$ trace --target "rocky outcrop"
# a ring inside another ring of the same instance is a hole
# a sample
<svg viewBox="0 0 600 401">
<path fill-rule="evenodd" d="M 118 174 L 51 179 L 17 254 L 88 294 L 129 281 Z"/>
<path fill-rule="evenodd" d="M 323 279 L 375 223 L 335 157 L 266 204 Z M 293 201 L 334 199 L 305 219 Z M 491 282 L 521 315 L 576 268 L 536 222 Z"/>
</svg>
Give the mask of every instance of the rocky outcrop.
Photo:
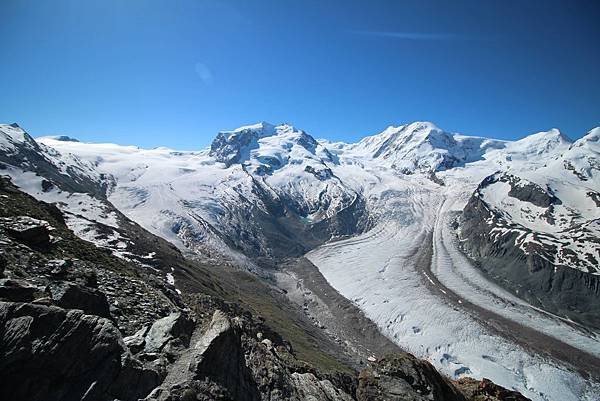
<svg viewBox="0 0 600 401">
<path fill-rule="evenodd" d="M 0 222 L 8 234 L 15 239 L 29 246 L 36 247 L 46 247 L 50 245 L 50 231 L 48 223 L 45 221 L 29 217 L 30 216 L 20 216 L 13 218 L 3 218 Z"/>
<path fill-rule="evenodd" d="M 420 360 L 409 354 L 400 354 L 386 357 L 374 363 L 372 367 L 363 370 L 360 374 L 356 398 L 360 401 L 399 401 L 410 400 L 419 401 L 423 400 L 450 401 L 465 401 L 465 397 L 445 378 L 438 373 L 430 363 Z"/>
<path fill-rule="evenodd" d="M 269 401 L 283 400 L 348 401 L 354 399 L 352 386 L 345 386 L 296 360 L 287 347 L 276 338 L 268 339 L 261 331 L 253 335 L 253 324 L 249 315 L 231 316 L 220 310 L 216 310 L 207 328 L 197 331 L 198 336 L 174 364 L 163 384 L 149 396 L 148 400 L 170 401 L 192 399 L 204 400 Z M 180 361 L 186 362 L 184 366 L 180 366 Z"/>
<path fill-rule="evenodd" d="M 304 172 L 305 171 L 311 174 L 316 178 L 321 181 L 324 181 L 331 178 L 333 175 L 333 173 L 330 168 L 324 167 L 320 169 L 316 169 L 312 166 L 305 166 Z"/>
<path fill-rule="evenodd" d="M 293 387 L 297 389 L 299 400 L 333 400 L 348 401 L 353 400 L 353 397 L 336 387 L 328 380 L 320 380 L 312 373 L 298 373 L 296 372 L 291 375 Z"/>
<path fill-rule="evenodd" d="M 155 321 L 184 306 L 173 285 L 166 280 L 165 272 L 186 262 L 182 255 L 171 245 L 147 232 L 132 222 L 124 221 L 123 225 L 135 240 L 135 248 L 128 249 L 128 259 L 114 257 L 110 252 L 78 237 L 67 227 L 63 213 L 54 205 L 41 202 L 22 192 L 4 177 L 0 177 L 0 251 L 1 259 L 0 268 L 6 278 L 22 280 L 29 284 L 46 290 L 46 294 L 38 296 L 47 298 L 44 302 L 70 309 L 79 308 L 89 313 L 112 318 L 125 335 L 130 335 L 144 326 L 149 326 Z M 51 236 L 51 241 L 45 246 L 33 246 L 28 236 L 15 234 L 15 230 L 26 231 L 31 227 L 40 228 Z M 137 262 L 136 255 L 143 261 L 143 266 Z M 17 291 L 8 287 L 5 291 Z M 18 301 L 12 298 L 5 298 L 9 301 Z M 20 301 L 33 301 L 28 298 Z"/>
<path fill-rule="evenodd" d="M 460 389 L 469 401 L 532 401 L 519 393 L 500 386 L 487 379 L 478 380 L 466 377 L 454 382 L 455 386 Z"/>
<path fill-rule="evenodd" d="M 24 280 L 14 279 L 0 279 L 0 300 L 15 302 L 29 302 L 41 297 L 43 293 L 43 288 L 35 286 Z"/>
<path fill-rule="evenodd" d="M 66 226 L 62 214 L 56 207 L 40 202 L 21 192 L 8 181 L 0 177 L 0 253 L 4 278 L 0 280 L 0 376 L 5 384 L 0 390 L 0 399 L 21 400 L 136 400 L 144 397 L 161 382 L 165 374 L 150 362 L 142 361 L 132 355 L 122 338 L 122 334 L 144 323 L 151 324 L 182 302 L 164 281 L 159 270 L 140 270 L 134 265 L 119 259 L 74 235 Z M 39 246 L 40 231 L 52 238 L 45 246 Z"/>
<path fill-rule="evenodd" d="M 508 195 L 522 201 L 531 203 L 539 207 L 546 208 L 556 204 L 560 204 L 560 200 L 548 189 L 545 189 L 534 183 L 529 182 L 521 183 L 512 181 L 508 181 L 512 183 Z"/>
<path fill-rule="evenodd" d="M 154 371 L 143 368 L 141 364 L 133 358 L 125 346 L 118 330 L 110 320 L 96 316 L 88 315 L 79 310 L 67 310 L 53 306 L 18 303 L 0 302 L 0 374 L 5 384 L 0 387 L 0 398 L 8 400 L 46 401 L 61 400 L 110 400 L 114 399 L 133 400 L 145 395 L 158 384 L 158 375 Z"/>
<path fill-rule="evenodd" d="M 218 162 L 222 162 L 228 167 L 235 163 L 239 162 L 242 156 L 242 151 L 245 148 L 251 147 L 252 143 L 254 142 L 263 135 L 269 134 L 274 131 L 274 127 L 269 125 L 264 125 L 257 129 L 245 129 L 234 132 L 220 132 L 213 141 L 210 148 L 210 155 L 214 157 Z"/>
<path fill-rule="evenodd" d="M 258 386 L 254 379 L 250 367 L 246 364 L 240 333 L 241 326 L 233 324 L 223 312 L 217 310 L 214 314 L 208 330 L 194 346 L 196 353 L 190 367 L 194 380 L 201 380 L 207 378 L 226 389 L 232 399 L 243 401 L 248 400 L 260 400 L 260 396 Z M 228 355 L 223 358 L 224 352 Z"/>
<path fill-rule="evenodd" d="M 156 321 L 149 329 L 144 338 L 144 352 L 149 353 L 154 353 L 162 351 L 168 345 L 176 342 L 185 347 L 189 346 L 190 339 L 194 326 L 193 320 L 185 314 L 181 312 L 176 312 Z"/>
<path fill-rule="evenodd" d="M 262 332 L 258 332 L 249 315 L 232 316 L 220 310 L 216 310 L 206 328 L 196 330 L 197 337 L 182 354 L 161 386 L 148 395 L 147 401 L 204 400 L 268 401 L 287 400 L 340 401 L 415 400 L 457 401 L 481 400 L 473 397 L 483 394 L 494 395 L 490 400 L 527 400 L 523 398 L 510 398 L 521 395 L 495 385 L 488 381 L 477 382 L 477 389 L 473 389 L 472 382 L 462 381 L 461 387 L 439 374 L 431 364 L 406 353 L 395 354 L 371 363 L 358 376 L 322 374 L 319 370 L 297 361 L 289 348 L 277 338 L 269 339 Z M 183 366 L 178 366 L 180 361 L 185 362 Z"/>
<path fill-rule="evenodd" d="M 48 285 L 47 289 L 54 304 L 66 309 L 82 309 L 86 314 L 90 314 L 110 318 L 109 305 L 105 295 L 96 289 L 87 287 L 70 282 L 58 280 L 52 282 Z"/>
</svg>

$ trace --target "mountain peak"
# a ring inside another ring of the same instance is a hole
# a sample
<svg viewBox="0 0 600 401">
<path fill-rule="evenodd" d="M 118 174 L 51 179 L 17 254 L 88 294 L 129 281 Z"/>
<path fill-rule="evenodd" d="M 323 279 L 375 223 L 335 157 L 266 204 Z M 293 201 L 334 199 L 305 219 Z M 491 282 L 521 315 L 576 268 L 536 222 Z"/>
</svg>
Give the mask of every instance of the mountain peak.
<svg viewBox="0 0 600 401">
<path fill-rule="evenodd" d="M 509 145 L 509 152 L 522 158 L 528 158 L 545 155 L 550 157 L 556 153 L 559 153 L 567 149 L 573 143 L 568 137 L 560 132 L 560 130 L 554 128 L 549 130 L 536 133 L 527 136 L 517 141 L 513 142 Z"/>
<path fill-rule="evenodd" d="M 527 141 L 532 142 L 552 140 L 562 142 L 569 143 L 573 142 L 564 134 L 557 128 L 552 128 L 547 131 L 541 131 L 527 136 L 515 142 Z"/>
<path fill-rule="evenodd" d="M 213 157 L 218 161 L 223 163 L 228 167 L 233 164 L 248 160 L 254 157 L 259 157 L 262 152 L 260 149 L 269 154 L 273 153 L 282 154 L 291 152 L 293 148 L 298 146 L 304 149 L 303 152 L 314 154 L 318 145 L 317 141 L 311 136 L 289 124 L 285 123 L 276 126 L 265 122 L 240 127 L 232 131 L 225 131 L 219 132 L 211 145 L 209 155 Z M 281 160 L 279 164 L 284 164 Z"/>
<path fill-rule="evenodd" d="M 380 137 L 385 137 L 398 134 L 402 132 L 405 133 L 416 133 L 418 132 L 427 133 L 435 131 L 443 132 L 437 125 L 431 122 L 423 121 L 417 121 L 410 123 L 397 126 L 392 125 L 388 126 L 385 130 L 378 134 L 366 138 L 364 139 Z"/>
<path fill-rule="evenodd" d="M 412 131 L 442 131 L 435 123 L 427 121 L 415 121 L 415 122 L 405 125 L 406 129 Z"/>
<path fill-rule="evenodd" d="M 595 127 L 586 133 L 583 137 L 576 141 L 576 143 L 596 143 L 600 144 L 600 127 Z"/>
<path fill-rule="evenodd" d="M 52 135 L 54 136 L 49 136 L 38 138 L 41 139 L 50 139 L 61 142 L 81 142 L 77 139 L 66 135 Z"/>
<path fill-rule="evenodd" d="M 3 151 L 14 151 L 15 147 L 25 146 L 31 148 L 38 146 L 31 136 L 16 123 L 11 124 L 0 124 L 0 149 L 3 149 Z"/>
<path fill-rule="evenodd" d="M 250 131 L 268 133 L 273 134 L 275 131 L 275 125 L 265 121 L 262 121 L 257 123 L 239 127 L 233 130 L 229 131 L 222 131 L 219 133 L 228 134 L 233 134 L 237 133 Z"/>
</svg>

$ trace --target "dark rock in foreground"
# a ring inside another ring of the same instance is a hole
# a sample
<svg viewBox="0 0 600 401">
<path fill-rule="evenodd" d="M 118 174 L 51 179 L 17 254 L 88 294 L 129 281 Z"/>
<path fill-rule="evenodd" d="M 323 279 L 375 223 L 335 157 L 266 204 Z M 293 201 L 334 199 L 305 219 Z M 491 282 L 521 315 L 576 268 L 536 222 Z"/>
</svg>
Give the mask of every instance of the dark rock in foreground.
<svg viewBox="0 0 600 401">
<path fill-rule="evenodd" d="M 360 373 L 357 394 L 357 400 L 388 401 L 397 401 L 410 400 L 419 401 L 423 400 L 454 401 L 465 401 L 465 397 L 444 377 L 440 375 L 430 363 L 420 360 L 409 354 L 400 354 L 386 357 Z"/>
<path fill-rule="evenodd" d="M 54 303 L 59 306 L 66 309 L 82 309 L 85 313 L 110 318 L 109 306 L 108 302 L 104 294 L 98 290 L 73 283 L 64 281 L 55 281 L 48 286 L 48 290 Z"/>
<path fill-rule="evenodd" d="M 50 245 L 50 232 L 47 221 L 36 219 L 26 216 L 18 216 L 20 217 L 9 219 L 3 219 L 2 224 L 9 235 L 16 239 L 30 246 L 37 247 L 46 247 Z"/>
<path fill-rule="evenodd" d="M 485 378 L 479 381 L 474 379 L 465 377 L 454 382 L 457 387 L 461 390 L 470 401 L 532 401 L 515 391 L 509 390 L 498 385 Z"/>
<path fill-rule="evenodd" d="M 0 302 L 0 372 L 4 385 L 0 387 L 0 399 L 9 400 L 47 401 L 60 400 L 102 400 L 115 399 L 132 400 L 145 395 L 159 383 L 157 373 L 144 367 L 131 356 L 121 339 L 120 333 L 110 320 L 96 316 L 86 315 L 77 309 L 68 311 L 58 307 L 21 303 Z"/>
</svg>

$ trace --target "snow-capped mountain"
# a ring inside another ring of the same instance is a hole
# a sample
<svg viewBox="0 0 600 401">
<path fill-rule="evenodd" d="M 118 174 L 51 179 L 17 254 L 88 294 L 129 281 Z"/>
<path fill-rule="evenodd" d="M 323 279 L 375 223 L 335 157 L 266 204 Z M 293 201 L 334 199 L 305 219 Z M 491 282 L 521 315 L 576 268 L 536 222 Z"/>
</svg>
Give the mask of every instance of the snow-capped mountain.
<svg viewBox="0 0 600 401">
<path fill-rule="evenodd" d="M 252 126 L 242 127 L 232 131 L 219 133 L 211 145 L 209 155 L 229 168 L 233 164 L 240 164 L 245 172 L 263 182 L 267 187 L 275 192 L 278 198 L 285 198 L 286 206 L 292 207 L 303 217 L 316 221 L 332 216 L 352 203 L 356 197 L 352 190 L 345 188 L 338 178 L 334 176 L 330 167 L 336 164 L 336 160 L 329 150 L 305 132 L 287 124 L 275 126 L 264 122 Z"/>
<path fill-rule="evenodd" d="M 398 127 L 391 126 L 379 134 L 365 138 L 356 144 L 348 145 L 343 147 L 343 154 L 364 159 L 375 160 L 382 166 L 386 166 L 403 173 L 424 172 L 434 172 L 461 166 L 480 160 L 488 150 L 506 148 L 507 142 L 483 138 L 466 136 L 443 131 L 433 124 L 428 122 L 416 122 Z"/>
<path fill-rule="evenodd" d="M 120 244 L 135 243 L 129 232 L 121 230 L 127 218 L 197 258 L 224 261 L 269 277 L 281 261 L 306 255 L 335 289 L 362 309 L 390 339 L 431 362 L 450 375 L 494 376 L 503 384 L 534 395 L 541 391 L 576 399 L 590 389 L 559 362 L 548 365 L 550 379 L 531 386 L 532 375 L 543 375 L 539 358 L 526 350 L 508 353 L 512 339 L 501 334 L 460 312 L 468 303 L 600 359 L 599 338 L 593 332 L 599 329 L 600 283 L 600 234 L 599 127 L 573 143 L 557 130 L 537 133 L 516 141 L 504 141 L 445 132 L 431 123 L 420 122 L 394 127 L 353 144 L 315 140 L 311 135 L 288 124 L 273 125 L 264 122 L 218 133 L 208 149 L 195 151 L 84 143 L 68 137 L 42 137 L 35 141 L 17 126 L 0 125 L 2 174 L 9 174 L 17 186 L 39 199 L 60 204 L 73 218 L 69 226 L 83 238 L 112 249 L 118 256 Z M 118 233 L 103 239 L 89 221 Z M 443 316 L 457 316 L 451 333 L 444 332 Z M 575 390 L 567 395 L 559 389 L 567 382 Z M 417 301 L 422 297 L 432 300 L 426 308 Z M 72 177 L 76 187 L 61 177 Z M 473 339 L 489 335 L 488 342 Z M 447 310 L 449 301 L 458 309 Z"/>
<path fill-rule="evenodd" d="M 165 244 L 148 243 L 141 233 L 143 231 L 139 225 L 128 219 L 108 201 L 106 194 L 109 189 L 115 185 L 113 177 L 98 170 L 96 164 L 70 153 L 62 153 L 55 149 L 35 140 L 16 124 L 0 125 L 0 174 L 9 176 L 19 188 L 40 200 L 54 204 L 61 210 L 68 226 L 77 236 L 111 252 L 120 258 L 154 269 L 165 269 L 161 262 L 155 258 L 157 247 L 165 247 Z M 66 141 L 65 137 L 52 138 L 57 141 Z"/>
<path fill-rule="evenodd" d="M 245 256 L 280 256 L 294 252 L 300 254 L 335 235 L 351 234 L 360 224 L 356 222 L 362 215 L 342 211 L 361 209 L 361 197 L 333 174 L 330 168 L 335 162 L 333 156 L 321 145 L 306 133 L 288 125 L 275 126 L 262 123 L 232 131 L 219 133 L 208 151 L 192 152 L 181 152 L 163 148 L 148 150 L 127 146 L 60 141 L 52 137 L 40 138 L 40 142 L 64 154 L 74 155 L 96 165 L 98 170 L 114 179 L 116 184 L 107 191 L 108 199 L 129 217 L 139 222 L 152 232 L 166 238 L 184 248 L 201 255 L 232 257 L 239 263 L 252 266 Z"/>
<path fill-rule="evenodd" d="M 50 181 L 62 189 L 74 192 L 83 192 L 102 196 L 106 190 L 108 183 L 107 177 L 97 171 L 94 165 L 71 154 L 62 155 L 50 147 L 36 141 L 16 124 L 0 125 L 0 162 L 15 165 L 22 166 L 24 170 L 32 172 L 50 179 L 46 185 L 50 185 Z"/>
<path fill-rule="evenodd" d="M 498 171 L 509 172 L 514 181 L 530 182 L 545 191 L 556 191 L 563 198 L 571 194 L 573 198 L 559 200 L 560 205 L 537 205 L 527 198 L 520 204 L 513 191 L 499 189 L 501 181 L 476 194 L 500 211 L 509 222 L 537 232 L 565 236 L 570 228 L 584 224 L 598 217 L 598 192 L 588 182 L 597 166 L 597 128 L 574 144 L 556 129 L 535 134 L 514 142 L 502 141 L 445 132 L 431 123 L 419 122 L 387 129 L 355 144 L 331 144 L 326 141 L 317 141 L 307 133 L 288 124 L 274 125 L 264 122 L 219 133 L 207 151 L 181 152 L 163 148 L 146 150 L 135 147 L 104 144 L 86 144 L 67 137 L 43 137 L 39 145 L 24 133 L 18 139 L 19 128 L 4 126 L 9 143 L 20 141 L 58 166 L 61 173 L 82 175 L 93 182 L 114 182 L 106 191 L 109 200 L 130 217 L 152 231 L 195 251 L 227 253 L 231 247 L 251 256 L 272 256 L 274 251 L 268 237 L 272 233 L 282 241 L 304 243 L 297 234 L 298 229 L 317 241 L 301 246 L 306 249 L 335 235 L 357 234 L 366 228 L 382 213 L 377 192 L 368 190 L 386 174 L 438 174 L 451 182 L 459 170 L 464 191 L 474 192 L 482 178 Z M 584 255 L 581 261 L 585 271 L 595 273 L 591 255 Z M 352 209 L 353 221 L 330 222 L 348 209 Z M 328 225 L 326 236 L 319 232 Z M 357 227 L 350 227 L 357 221 L 362 221 Z M 377 171 L 387 167 L 385 174 Z"/>
<path fill-rule="evenodd" d="M 594 128 L 581 138 L 575 142 L 566 150 L 563 153 L 550 168 L 559 169 L 561 162 L 563 168 L 571 172 L 582 181 L 590 181 L 588 186 L 597 188 L 600 183 L 600 128 Z"/>
<path fill-rule="evenodd" d="M 222 162 L 228 167 L 234 163 L 243 164 L 258 174 L 268 174 L 289 164 L 304 164 L 311 161 L 317 164 L 323 164 L 323 161 L 333 162 L 332 157 L 329 151 L 308 134 L 290 125 L 286 124 L 275 126 L 265 122 L 262 122 L 254 125 L 242 127 L 232 131 L 224 131 L 219 133 L 211 144 L 210 153 L 217 161 Z"/>
</svg>

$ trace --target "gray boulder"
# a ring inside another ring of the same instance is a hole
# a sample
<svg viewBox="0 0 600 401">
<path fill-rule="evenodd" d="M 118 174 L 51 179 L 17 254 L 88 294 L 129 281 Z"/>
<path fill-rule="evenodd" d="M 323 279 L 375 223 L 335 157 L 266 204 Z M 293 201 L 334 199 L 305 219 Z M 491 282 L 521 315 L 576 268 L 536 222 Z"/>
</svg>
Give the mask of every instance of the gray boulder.
<svg viewBox="0 0 600 401">
<path fill-rule="evenodd" d="M 124 342 L 129 348 L 131 352 L 135 354 L 139 352 L 144 349 L 145 343 L 145 337 L 148 332 L 149 328 L 148 326 L 145 326 L 132 335 L 124 338 Z"/>
<path fill-rule="evenodd" d="M 293 372 L 291 376 L 293 385 L 296 388 L 299 398 L 303 400 L 329 400 L 350 401 L 354 400 L 351 396 L 333 385 L 330 380 L 321 380 L 312 373 L 308 372 L 304 373 Z"/>
<path fill-rule="evenodd" d="M 108 318 L 110 317 L 109 304 L 104 294 L 98 290 L 70 282 L 64 281 L 53 281 L 47 286 L 47 290 L 54 304 L 66 309 L 82 309 L 86 314 L 90 314 Z"/>
<path fill-rule="evenodd" d="M 19 216 L 12 218 L 4 218 L 0 219 L 0 225 L 3 226 L 7 233 L 16 240 L 29 246 L 38 247 L 47 247 L 50 243 L 50 225 L 45 221 L 26 216 Z"/>
<path fill-rule="evenodd" d="M 194 321 L 182 312 L 176 312 L 156 321 L 150 328 L 145 336 L 144 352 L 149 353 L 157 353 L 163 350 L 167 344 L 175 340 L 180 341 L 183 346 L 187 347 L 194 327 Z"/>
</svg>

